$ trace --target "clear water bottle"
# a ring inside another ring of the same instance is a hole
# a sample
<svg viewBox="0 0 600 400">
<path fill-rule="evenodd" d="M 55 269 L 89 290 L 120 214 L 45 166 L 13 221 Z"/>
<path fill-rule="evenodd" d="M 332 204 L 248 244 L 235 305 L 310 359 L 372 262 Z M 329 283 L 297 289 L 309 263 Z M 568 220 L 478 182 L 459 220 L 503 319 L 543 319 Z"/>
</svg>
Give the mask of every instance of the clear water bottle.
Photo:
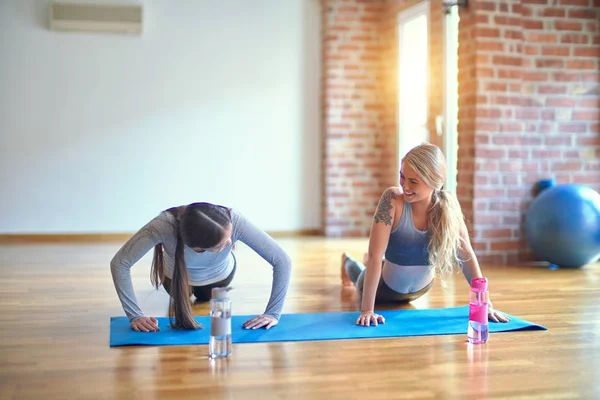
<svg viewBox="0 0 600 400">
<path fill-rule="evenodd" d="M 210 308 L 211 324 L 211 333 L 209 345 L 209 355 L 210 359 L 229 357 L 232 353 L 231 320 L 231 300 L 229 296 L 230 287 L 218 287 L 212 289 L 211 294 Z"/>
<path fill-rule="evenodd" d="M 489 329 L 488 320 L 488 300 L 489 296 L 488 287 L 488 282 L 486 278 L 473 278 L 471 284 L 469 311 L 468 334 L 468 342 L 475 344 L 479 344 L 486 343 L 488 340 Z"/>
</svg>

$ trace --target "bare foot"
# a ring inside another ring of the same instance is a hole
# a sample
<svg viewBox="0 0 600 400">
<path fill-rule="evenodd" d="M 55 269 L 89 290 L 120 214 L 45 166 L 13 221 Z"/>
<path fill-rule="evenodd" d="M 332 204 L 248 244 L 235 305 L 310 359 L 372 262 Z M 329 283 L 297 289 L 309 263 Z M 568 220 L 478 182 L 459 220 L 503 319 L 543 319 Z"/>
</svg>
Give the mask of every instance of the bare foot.
<svg viewBox="0 0 600 400">
<path fill-rule="evenodd" d="M 345 267 L 345 262 L 348 257 L 348 254 L 344 252 L 342 255 L 341 260 L 341 275 L 342 285 L 345 286 L 352 286 L 353 284 L 348 275 L 347 274 Z"/>
</svg>

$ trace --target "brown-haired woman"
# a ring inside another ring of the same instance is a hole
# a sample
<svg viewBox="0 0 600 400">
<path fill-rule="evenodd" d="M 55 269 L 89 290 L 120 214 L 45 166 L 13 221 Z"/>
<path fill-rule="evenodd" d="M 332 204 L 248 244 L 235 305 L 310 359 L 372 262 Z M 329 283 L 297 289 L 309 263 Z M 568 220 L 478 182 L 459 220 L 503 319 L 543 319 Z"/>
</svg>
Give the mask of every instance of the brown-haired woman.
<svg viewBox="0 0 600 400">
<path fill-rule="evenodd" d="M 132 283 L 130 272 L 131 267 L 150 250 L 154 249 L 150 280 L 157 289 L 161 284 L 170 295 L 169 318 L 174 329 L 199 329 L 193 315 L 190 300 L 190 292 L 200 301 L 209 301 L 212 287 L 228 286 L 235 275 L 236 261 L 232 248 L 238 240 L 246 244 L 273 266 L 273 279 L 270 298 L 264 313 L 247 321 L 243 326 L 248 329 L 269 328 L 277 324 L 281 314 L 289 283 L 291 268 L 290 258 L 271 237 L 248 221 L 243 215 L 229 208 L 209 203 L 194 203 L 186 206 L 174 207 L 162 212 L 142 228 L 122 246 L 111 261 L 111 272 L 118 296 L 134 330 L 148 332 L 160 330 L 156 318 L 145 316 L 138 305 Z"/>
</svg>

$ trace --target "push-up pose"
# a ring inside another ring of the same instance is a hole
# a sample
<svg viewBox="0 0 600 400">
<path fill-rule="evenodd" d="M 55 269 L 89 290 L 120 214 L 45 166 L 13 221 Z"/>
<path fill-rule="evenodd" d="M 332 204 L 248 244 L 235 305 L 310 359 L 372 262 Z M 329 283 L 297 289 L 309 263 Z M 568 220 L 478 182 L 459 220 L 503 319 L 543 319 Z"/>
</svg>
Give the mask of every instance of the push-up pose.
<svg viewBox="0 0 600 400">
<path fill-rule="evenodd" d="M 154 251 L 150 280 L 157 289 L 161 283 L 170 295 L 169 316 L 172 326 L 177 329 L 195 329 L 200 328 L 192 314 L 190 299 L 192 293 L 198 301 L 210 301 L 212 288 L 227 286 L 233 279 L 237 265 L 232 249 L 237 240 L 246 244 L 273 266 L 273 279 L 270 298 L 264 314 L 250 319 L 244 324 L 245 328 L 271 327 L 277 324 L 284 304 L 290 278 L 291 260 L 270 236 L 252 224 L 238 212 L 222 206 L 205 203 L 194 203 L 189 205 L 171 208 L 160 213 L 124 244 L 111 261 L 111 270 L 116 291 L 134 330 L 148 332 L 160 330 L 156 318 L 145 316 L 138 305 L 131 279 L 130 268 L 153 247 Z"/>
<path fill-rule="evenodd" d="M 384 322 L 384 318 L 374 312 L 375 302 L 409 302 L 425 294 L 431 287 L 435 276 L 445 278 L 459 265 L 469 284 L 474 277 L 483 277 L 476 256 L 472 248 L 460 206 L 454 194 L 443 189 L 446 170 L 444 155 L 438 147 L 428 143 L 423 143 L 409 151 L 403 159 L 400 174 L 400 187 L 391 187 L 385 190 L 381 197 L 372 222 L 368 251 L 364 260 L 366 267 L 346 253 L 342 255 L 341 275 L 344 286 L 354 284 L 362 297 L 361 314 L 357 321 L 359 325 L 368 326 Z M 494 310 L 489 302 L 489 319 L 496 322 L 507 322 L 508 318 Z"/>
</svg>

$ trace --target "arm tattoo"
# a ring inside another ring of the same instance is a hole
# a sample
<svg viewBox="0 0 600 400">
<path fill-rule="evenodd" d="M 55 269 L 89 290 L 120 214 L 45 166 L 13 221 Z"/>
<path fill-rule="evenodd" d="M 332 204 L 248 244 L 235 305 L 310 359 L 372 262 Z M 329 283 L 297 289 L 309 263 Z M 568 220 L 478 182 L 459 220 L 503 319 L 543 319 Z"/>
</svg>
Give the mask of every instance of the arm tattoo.
<svg viewBox="0 0 600 400">
<path fill-rule="evenodd" d="M 392 208 L 391 201 L 397 197 L 392 191 L 385 191 L 379 203 L 374 219 L 376 223 L 382 222 L 386 225 L 392 225 L 393 220 L 390 212 Z"/>
</svg>

